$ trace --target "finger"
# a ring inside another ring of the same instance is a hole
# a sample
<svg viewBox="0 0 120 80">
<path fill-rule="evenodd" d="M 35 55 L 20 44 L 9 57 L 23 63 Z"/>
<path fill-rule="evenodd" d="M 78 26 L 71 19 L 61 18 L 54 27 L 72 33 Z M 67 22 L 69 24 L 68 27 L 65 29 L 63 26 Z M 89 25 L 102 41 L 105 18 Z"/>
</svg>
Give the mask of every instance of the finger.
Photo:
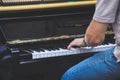
<svg viewBox="0 0 120 80">
<path fill-rule="evenodd" d="M 71 49 L 71 45 L 68 45 L 67 48 L 69 51 Z"/>
<path fill-rule="evenodd" d="M 72 42 L 68 45 L 67 49 L 70 50 L 74 45 L 75 47 L 75 43 L 73 42 Z"/>
</svg>

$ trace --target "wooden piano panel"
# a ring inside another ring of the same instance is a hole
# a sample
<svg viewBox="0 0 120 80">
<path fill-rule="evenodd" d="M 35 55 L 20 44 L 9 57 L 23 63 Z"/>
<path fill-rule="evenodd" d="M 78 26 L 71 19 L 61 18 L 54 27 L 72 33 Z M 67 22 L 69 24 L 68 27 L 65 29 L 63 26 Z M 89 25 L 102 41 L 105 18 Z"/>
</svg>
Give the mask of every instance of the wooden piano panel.
<svg viewBox="0 0 120 80">
<path fill-rule="evenodd" d="M 82 17 L 83 16 L 77 15 L 79 16 L 75 16 L 74 18 L 67 17 L 67 18 L 60 19 L 59 17 L 59 22 L 57 19 L 56 21 L 56 25 L 55 32 L 56 30 L 56 35 L 71 35 L 84 34 L 86 29 L 89 24 L 91 17 L 90 15 L 89 17 L 88 15 L 88 19 L 85 19 L 85 17 L 87 17 L 87 16 Z"/>
<path fill-rule="evenodd" d="M 12 23 L 4 24 L 3 26 L 3 30 L 5 33 L 5 35 L 7 39 L 8 40 L 23 39 L 32 39 L 36 38 L 45 37 L 47 33 L 46 28 L 46 23 L 48 22 L 44 21 L 33 21 L 31 22 L 20 22 Z"/>
</svg>

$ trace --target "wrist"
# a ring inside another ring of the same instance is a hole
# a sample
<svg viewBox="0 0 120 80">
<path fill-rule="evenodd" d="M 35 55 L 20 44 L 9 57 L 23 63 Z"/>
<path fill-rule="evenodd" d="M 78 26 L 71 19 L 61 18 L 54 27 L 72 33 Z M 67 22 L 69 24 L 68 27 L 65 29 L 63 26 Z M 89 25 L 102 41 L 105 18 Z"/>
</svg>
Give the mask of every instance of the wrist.
<svg viewBox="0 0 120 80">
<path fill-rule="evenodd" d="M 85 39 L 84 37 L 83 40 L 84 46 L 89 46 L 89 45 Z"/>
</svg>

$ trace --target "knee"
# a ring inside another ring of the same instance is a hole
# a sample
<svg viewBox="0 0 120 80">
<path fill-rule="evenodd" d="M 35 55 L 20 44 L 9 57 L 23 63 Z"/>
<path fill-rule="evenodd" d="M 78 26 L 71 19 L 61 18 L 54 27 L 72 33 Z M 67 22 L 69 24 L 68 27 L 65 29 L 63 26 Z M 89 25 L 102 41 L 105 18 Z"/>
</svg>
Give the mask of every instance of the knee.
<svg viewBox="0 0 120 80">
<path fill-rule="evenodd" d="M 68 78 L 69 76 L 67 72 L 66 72 L 62 75 L 61 80 L 70 80 Z"/>
<path fill-rule="evenodd" d="M 71 72 L 69 71 L 67 71 L 62 75 L 61 80 L 75 80 L 71 77 L 73 76 Z"/>
<path fill-rule="evenodd" d="M 61 78 L 61 80 L 68 80 L 66 78 L 68 77 L 64 74 L 63 74 Z"/>
</svg>

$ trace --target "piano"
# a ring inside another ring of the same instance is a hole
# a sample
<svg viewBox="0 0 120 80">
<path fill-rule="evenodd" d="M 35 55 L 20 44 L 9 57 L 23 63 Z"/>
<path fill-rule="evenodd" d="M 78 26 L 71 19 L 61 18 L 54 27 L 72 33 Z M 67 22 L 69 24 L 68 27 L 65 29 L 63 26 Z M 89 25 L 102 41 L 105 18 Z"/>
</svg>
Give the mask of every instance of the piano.
<svg viewBox="0 0 120 80">
<path fill-rule="evenodd" d="M 73 48 L 70 51 L 66 49 L 67 46 L 74 38 L 83 37 L 86 29 L 89 24 L 91 19 L 94 12 L 95 2 L 94 0 L 83 1 L 77 0 L 0 0 L 0 54 L 0 80 L 60 80 L 61 77 L 64 72 L 70 67 L 88 57 L 91 56 L 97 52 L 106 50 L 114 46 L 115 46 L 113 38 L 114 34 L 112 31 L 111 27 L 107 30 L 106 34 L 106 38 L 103 44 L 100 45 L 95 47 L 91 47 Z"/>
</svg>

